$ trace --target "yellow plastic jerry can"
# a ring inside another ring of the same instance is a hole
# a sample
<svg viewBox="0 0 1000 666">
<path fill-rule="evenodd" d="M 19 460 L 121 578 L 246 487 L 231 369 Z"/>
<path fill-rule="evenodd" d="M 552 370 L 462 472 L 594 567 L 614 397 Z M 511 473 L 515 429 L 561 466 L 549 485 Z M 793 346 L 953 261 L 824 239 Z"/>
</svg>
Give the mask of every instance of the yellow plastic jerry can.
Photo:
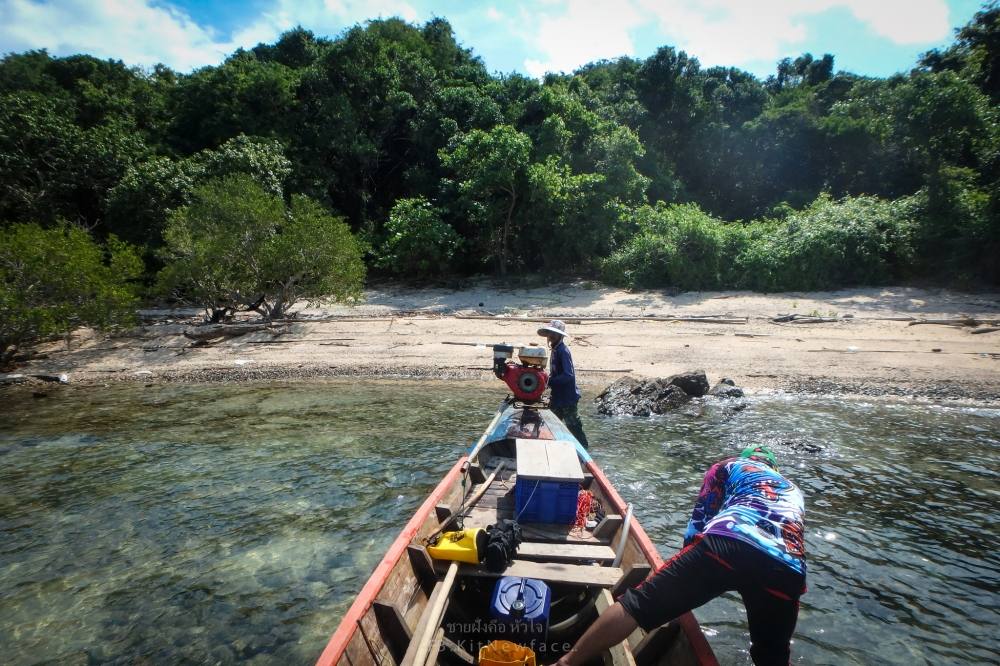
<svg viewBox="0 0 1000 666">
<path fill-rule="evenodd" d="M 477 565 L 485 555 L 487 536 L 483 528 L 471 528 L 463 530 L 444 533 L 440 535 L 436 544 L 427 547 L 427 552 L 436 559 L 463 562 Z"/>
</svg>

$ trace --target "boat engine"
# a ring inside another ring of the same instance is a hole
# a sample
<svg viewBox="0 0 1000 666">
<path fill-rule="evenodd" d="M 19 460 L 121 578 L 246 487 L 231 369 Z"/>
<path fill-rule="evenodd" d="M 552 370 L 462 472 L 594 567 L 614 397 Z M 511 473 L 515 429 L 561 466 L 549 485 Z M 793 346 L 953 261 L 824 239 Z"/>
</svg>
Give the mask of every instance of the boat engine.
<svg viewBox="0 0 1000 666">
<path fill-rule="evenodd" d="M 548 375 L 544 370 L 547 359 L 546 350 L 542 347 L 517 347 L 518 362 L 512 360 L 515 349 L 514 345 L 499 344 L 493 345 L 494 355 L 493 373 L 505 382 L 513 393 L 516 399 L 526 402 L 537 402 L 547 386 Z"/>
</svg>

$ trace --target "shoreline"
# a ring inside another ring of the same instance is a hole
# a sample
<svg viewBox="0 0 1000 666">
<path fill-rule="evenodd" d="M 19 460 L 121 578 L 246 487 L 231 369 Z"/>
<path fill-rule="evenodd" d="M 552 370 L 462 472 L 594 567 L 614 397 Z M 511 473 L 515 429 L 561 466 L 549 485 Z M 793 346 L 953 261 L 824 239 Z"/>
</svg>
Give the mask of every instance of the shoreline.
<svg viewBox="0 0 1000 666">
<path fill-rule="evenodd" d="M 165 372 L 155 375 L 135 374 L 124 371 L 78 374 L 67 384 L 27 377 L 25 381 L 0 386 L 0 393 L 39 393 L 42 388 L 50 392 L 66 387 L 90 388 L 117 385 L 142 385 L 146 387 L 175 384 L 207 385 L 212 384 L 257 384 L 335 381 L 354 378 L 374 381 L 401 382 L 427 380 L 457 383 L 474 383 L 496 387 L 498 400 L 507 392 L 488 370 L 432 369 L 415 366 L 376 366 L 349 368 L 316 366 L 312 367 L 267 366 L 252 368 L 206 368 Z M 895 401 L 917 401 L 943 405 L 1000 408 L 1000 385 L 968 382 L 910 382 L 899 384 L 883 381 L 833 381 L 825 377 L 797 376 L 763 384 L 741 385 L 748 398 L 773 394 Z M 598 392 L 617 379 L 627 375 L 595 372 L 585 376 L 578 375 L 578 383 L 585 393 Z"/>
<path fill-rule="evenodd" d="M 160 383 L 260 382 L 355 377 L 371 379 L 438 379 L 450 381 L 492 381 L 490 348 L 482 345 L 499 342 L 539 343 L 537 320 L 566 319 L 579 383 L 598 390 L 627 374 L 640 378 L 663 377 L 689 370 L 705 370 L 712 384 L 727 376 L 750 393 L 780 391 L 793 394 L 909 398 L 1000 405 L 1000 332 L 972 335 L 973 326 L 911 325 L 912 320 L 1000 319 L 1000 294 L 978 294 L 899 287 L 868 288 L 816 293 L 758 294 L 747 292 L 704 292 L 670 295 L 659 292 L 625 292 L 584 282 L 514 290 L 476 282 L 461 290 L 385 287 L 367 291 L 367 302 L 358 306 L 316 305 L 299 308 L 298 317 L 237 337 L 199 345 L 182 334 L 200 321 L 196 311 L 145 312 L 158 320 L 109 338 L 83 329 L 74 334 L 70 351 L 62 341 L 37 346 L 43 356 L 20 366 L 14 373 L 68 375 L 71 384 L 89 386 L 123 382 Z M 816 323 L 798 324 L 773 320 L 785 313 L 823 318 Z M 9 386 L 37 387 L 46 383 L 34 380 Z"/>
</svg>

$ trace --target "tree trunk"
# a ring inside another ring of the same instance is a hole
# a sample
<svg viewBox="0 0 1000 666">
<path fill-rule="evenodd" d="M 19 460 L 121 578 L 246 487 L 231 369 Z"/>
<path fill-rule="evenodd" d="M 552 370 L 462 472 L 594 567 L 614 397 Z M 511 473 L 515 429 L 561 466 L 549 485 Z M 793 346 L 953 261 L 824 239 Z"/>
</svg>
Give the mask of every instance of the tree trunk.
<svg viewBox="0 0 1000 666">
<path fill-rule="evenodd" d="M 215 324 L 222 323 L 230 320 L 232 316 L 232 310 L 229 306 L 217 307 L 209 307 L 208 323 Z"/>
<path fill-rule="evenodd" d="M 0 343 L 0 370 L 5 370 L 13 367 L 13 360 L 18 350 L 18 346 L 16 344 Z"/>
<path fill-rule="evenodd" d="M 260 331 L 269 329 L 269 325 L 262 323 L 257 324 L 224 324 L 208 325 L 201 327 L 188 328 L 183 331 L 183 336 L 191 340 L 202 341 L 211 340 L 216 338 L 229 337 L 236 337 L 244 335 L 248 333 Z"/>
<path fill-rule="evenodd" d="M 513 212 L 516 204 L 516 193 L 511 189 L 510 194 L 511 200 L 503 226 L 501 244 L 501 253 L 500 274 L 501 278 L 506 276 L 508 254 L 509 234 Z"/>
</svg>

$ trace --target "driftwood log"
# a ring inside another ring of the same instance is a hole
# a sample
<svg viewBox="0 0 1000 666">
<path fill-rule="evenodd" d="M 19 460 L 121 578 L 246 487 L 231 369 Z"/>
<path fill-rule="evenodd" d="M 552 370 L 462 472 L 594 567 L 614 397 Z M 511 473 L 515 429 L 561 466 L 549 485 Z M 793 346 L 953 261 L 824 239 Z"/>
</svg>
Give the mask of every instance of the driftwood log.
<svg viewBox="0 0 1000 666">
<path fill-rule="evenodd" d="M 286 329 L 274 329 L 269 323 L 259 323 L 255 324 L 218 324 L 201 326 L 185 329 L 183 333 L 184 337 L 196 341 L 204 342 L 220 338 L 237 337 L 251 333 L 266 330 L 270 330 L 276 333 L 285 332 Z"/>
<path fill-rule="evenodd" d="M 797 314 L 780 314 L 770 320 L 774 323 L 786 323 L 801 324 L 824 323 L 834 323 L 841 320 L 837 318 Z"/>
<path fill-rule="evenodd" d="M 908 326 L 920 325 L 925 324 L 973 327 L 985 324 L 994 325 L 1000 324 L 1000 320 L 995 319 L 989 320 L 980 320 L 970 317 L 965 317 L 956 319 L 928 319 L 916 320 L 909 323 Z"/>
</svg>

